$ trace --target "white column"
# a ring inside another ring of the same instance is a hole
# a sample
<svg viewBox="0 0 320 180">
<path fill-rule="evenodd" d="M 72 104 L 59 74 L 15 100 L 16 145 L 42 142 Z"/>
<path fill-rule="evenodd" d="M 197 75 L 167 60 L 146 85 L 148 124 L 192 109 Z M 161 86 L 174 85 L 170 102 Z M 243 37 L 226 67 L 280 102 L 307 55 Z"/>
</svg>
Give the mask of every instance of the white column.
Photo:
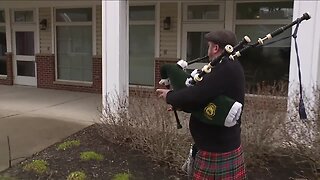
<svg viewBox="0 0 320 180">
<path fill-rule="evenodd" d="M 306 107 L 307 111 L 308 119 L 313 119 L 315 114 L 310 110 L 317 108 L 314 100 L 316 99 L 315 94 L 313 90 L 319 83 L 320 78 L 319 74 L 320 62 L 320 53 L 319 55 L 320 47 L 320 1 L 309 1 L 295 0 L 294 3 L 293 20 L 303 15 L 303 13 L 307 12 L 311 15 L 311 19 L 302 22 L 299 27 L 297 40 L 298 44 L 301 68 L 303 91 L 304 89 L 304 100 Z M 291 49 L 290 67 L 289 74 L 289 90 L 288 111 L 292 113 L 292 108 L 297 108 L 293 106 L 293 101 L 297 98 L 296 93 L 299 89 L 298 69 L 296 52 L 295 49 L 294 41 L 292 38 Z M 294 25 L 293 31 L 295 27 Z"/>
<path fill-rule="evenodd" d="M 106 106 L 108 102 L 113 113 L 118 108 L 117 103 L 118 97 L 122 99 L 128 97 L 129 91 L 129 53 L 128 49 L 129 44 L 128 35 L 128 1 L 124 0 L 112 1 L 102 1 L 102 97 L 103 107 L 107 107 Z"/>
</svg>

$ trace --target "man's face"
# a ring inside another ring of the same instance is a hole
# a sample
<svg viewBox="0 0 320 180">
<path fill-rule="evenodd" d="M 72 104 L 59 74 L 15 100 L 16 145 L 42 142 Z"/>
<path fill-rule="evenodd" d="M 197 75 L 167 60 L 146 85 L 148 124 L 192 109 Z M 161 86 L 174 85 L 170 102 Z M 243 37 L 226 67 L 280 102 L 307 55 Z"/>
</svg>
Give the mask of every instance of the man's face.
<svg viewBox="0 0 320 180">
<path fill-rule="evenodd" d="M 208 55 L 210 59 L 212 59 L 218 56 L 219 54 L 220 56 L 221 51 L 220 53 L 219 45 L 212 42 L 208 42 Z"/>
</svg>

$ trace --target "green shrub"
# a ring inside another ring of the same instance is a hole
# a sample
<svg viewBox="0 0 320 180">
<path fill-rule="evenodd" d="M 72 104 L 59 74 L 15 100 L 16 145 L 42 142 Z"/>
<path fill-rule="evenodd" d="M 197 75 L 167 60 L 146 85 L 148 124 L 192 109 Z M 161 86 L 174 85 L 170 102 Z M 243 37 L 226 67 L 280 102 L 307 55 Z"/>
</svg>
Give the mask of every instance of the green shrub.
<svg viewBox="0 0 320 180">
<path fill-rule="evenodd" d="M 81 171 L 77 171 L 70 173 L 67 178 L 67 180 L 85 180 L 87 178 L 85 173 Z"/>
<path fill-rule="evenodd" d="M 94 160 L 99 161 L 103 160 L 104 158 L 104 156 L 93 151 L 88 151 L 86 152 L 82 152 L 80 155 L 80 159 L 84 161 Z"/>
<path fill-rule="evenodd" d="M 65 150 L 70 148 L 75 147 L 80 145 L 80 141 L 78 140 L 70 140 L 72 141 L 67 141 L 62 143 L 58 145 L 57 150 Z"/>
<path fill-rule="evenodd" d="M 112 179 L 113 180 L 129 180 L 131 176 L 131 174 L 127 173 L 119 173 L 115 175 L 114 175 Z"/>
<path fill-rule="evenodd" d="M 27 171 L 32 171 L 38 174 L 42 174 L 46 172 L 48 168 L 48 163 L 44 160 L 33 160 L 33 161 L 27 164 L 22 168 Z"/>
</svg>

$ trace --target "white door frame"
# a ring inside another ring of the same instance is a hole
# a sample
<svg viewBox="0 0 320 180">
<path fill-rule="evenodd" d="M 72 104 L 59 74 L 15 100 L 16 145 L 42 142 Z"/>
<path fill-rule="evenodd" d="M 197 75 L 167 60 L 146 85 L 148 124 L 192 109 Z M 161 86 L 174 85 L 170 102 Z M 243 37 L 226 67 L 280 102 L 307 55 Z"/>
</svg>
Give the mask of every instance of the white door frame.
<svg viewBox="0 0 320 180">
<path fill-rule="evenodd" d="M 36 67 L 35 56 L 36 52 L 38 52 L 37 30 L 37 26 L 34 24 L 26 24 L 20 25 L 16 24 L 18 25 L 13 25 L 12 30 L 12 38 L 13 62 L 13 70 L 14 80 L 14 84 L 25 85 L 33 86 L 37 86 L 37 71 Z M 17 55 L 16 54 L 16 32 L 33 32 L 34 34 L 34 56 Z M 34 63 L 35 77 L 19 76 L 18 77 L 17 70 L 17 60 L 30 61 L 34 61 Z"/>
<path fill-rule="evenodd" d="M 189 61 L 192 59 L 186 59 L 187 57 L 187 33 L 190 32 L 208 32 L 218 30 L 223 30 L 224 28 L 224 22 L 211 22 L 207 24 L 193 23 L 186 23 L 182 25 L 182 48 L 181 55 L 182 59 L 187 60 L 185 61 Z M 189 66 L 188 67 L 188 68 L 193 69 L 200 69 L 207 63 L 195 63 Z"/>
</svg>

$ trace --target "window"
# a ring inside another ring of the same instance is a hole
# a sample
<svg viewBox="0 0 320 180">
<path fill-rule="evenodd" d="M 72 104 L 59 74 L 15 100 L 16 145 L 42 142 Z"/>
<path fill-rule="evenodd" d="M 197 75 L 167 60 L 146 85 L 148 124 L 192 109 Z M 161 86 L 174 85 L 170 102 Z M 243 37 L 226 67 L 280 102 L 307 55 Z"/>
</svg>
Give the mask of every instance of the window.
<svg viewBox="0 0 320 180">
<path fill-rule="evenodd" d="M 283 87 L 283 85 L 287 86 L 288 82 L 289 73 L 291 38 L 285 40 L 269 45 L 261 47 L 253 48 L 244 53 L 240 60 L 244 68 L 245 72 L 247 87 L 247 93 L 252 93 L 256 92 L 259 83 L 270 86 Z M 291 22 L 292 17 L 293 1 L 287 1 L 283 2 L 256 2 L 236 3 L 236 13 L 235 30 L 238 40 L 242 39 L 246 35 L 250 37 L 253 42 L 257 42 L 258 37 L 263 37 L 274 30 Z M 270 42 L 291 35 L 291 29 L 289 29 L 265 43 Z"/>
<path fill-rule="evenodd" d="M 92 9 L 88 8 L 79 8 L 77 9 L 58 9 L 56 12 L 56 21 L 59 22 L 91 22 L 92 18 Z"/>
<path fill-rule="evenodd" d="M 4 10 L 0 10 L 0 23 L 5 23 L 5 14 Z"/>
<path fill-rule="evenodd" d="M 209 32 L 188 32 L 187 35 L 187 59 L 190 60 L 205 56 L 207 55 L 208 49 L 208 44 L 206 40 L 204 38 L 205 34 Z M 206 62 L 205 60 L 204 63 Z"/>
<path fill-rule="evenodd" d="M 184 6 L 183 12 L 183 17 L 184 21 L 216 21 L 223 20 L 223 18 L 224 18 L 222 13 L 224 12 L 222 9 L 222 4 L 216 3 L 209 3 L 211 4 L 203 3 L 185 3 Z"/>
<path fill-rule="evenodd" d="M 241 3 L 237 4 L 237 8 L 236 17 L 238 19 L 285 19 L 290 20 L 292 19 L 293 11 L 292 6 L 293 8 L 293 2 L 286 1 L 284 2 L 257 2 L 251 3 L 253 2 L 247 3 Z"/>
<path fill-rule="evenodd" d="M 56 9 L 56 36 L 57 66 L 57 79 L 62 80 L 75 81 L 88 82 L 92 82 L 92 8 L 78 8 L 74 9 Z"/>
<path fill-rule="evenodd" d="M 154 68 L 155 46 L 155 6 L 131 6 L 129 10 L 129 18 L 130 22 L 129 29 L 129 80 L 130 84 L 135 85 L 154 86 Z"/>
<path fill-rule="evenodd" d="M 23 11 L 16 10 L 15 12 L 14 10 L 14 22 L 19 23 L 28 23 L 32 22 L 30 23 L 34 22 L 34 12 L 33 10 Z"/>
<path fill-rule="evenodd" d="M 7 75 L 7 69 L 6 56 L 5 54 L 7 50 L 6 43 L 6 32 L 5 21 L 5 17 L 4 10 L 0 10 L 0 75 Z"/>
<path fill-rule="evenodd" d="M 182 58 L 188 61 L 197 58 L 202 57 L 207 55 L 208 46 L 207 42 L 204 37 L 206 33 L 211 32 L 209 31 L 219 30 L 224 28 L 224 3 L 183 3 L 183 21 L 182 28 L 183 32 L 182 37 Z M 208 62 L 207 59 L 189 66 L 190 69 L 198 68 L 202 68 L 204 64 Z"/>
</svg>

